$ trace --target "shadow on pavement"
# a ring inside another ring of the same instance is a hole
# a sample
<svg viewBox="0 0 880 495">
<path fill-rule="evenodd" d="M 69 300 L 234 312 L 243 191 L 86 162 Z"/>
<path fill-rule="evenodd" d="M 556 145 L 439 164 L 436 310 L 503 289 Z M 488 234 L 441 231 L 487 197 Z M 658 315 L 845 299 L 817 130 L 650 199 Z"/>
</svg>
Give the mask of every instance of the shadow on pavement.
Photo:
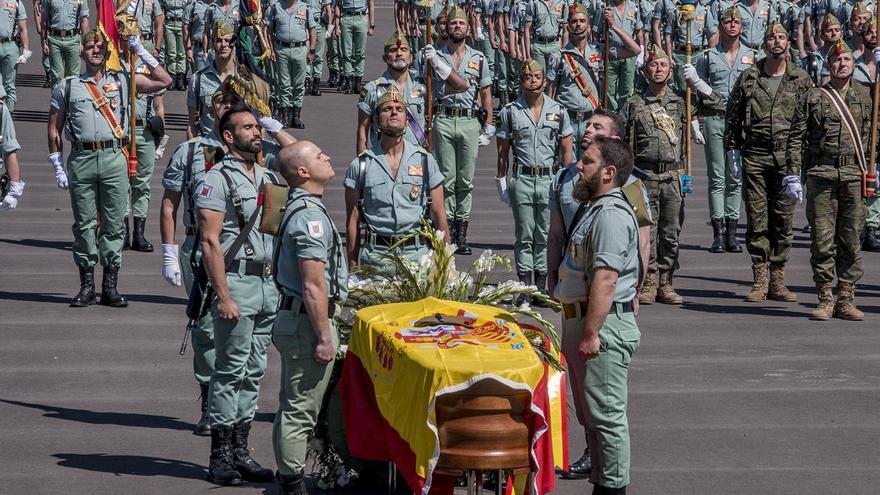
<svg viewBox="0 0 880 495">
<path fill-rule="evenodd" d="M 761 303 L 744 303 L 741 305 L 728 305 L 697 303 L 691 303 L 686 300 L 682 307 L 685 310 L 703 312 L 715 314 L 729 314 L 752 315 L 770 317 L 807 317 L 810 313 L 803 311 L 795 311 L 780 307 L 769 307 L 765 304 L 797 304 L 795 303 L 776 303 L 772 301 Z"/>
<path fill-rule="evenodd" d="M 18 293 L 14 292 L 0 291 L 0 300 L 20 301 L 31 302 L 54 303 L 61 303 L 68 305 L 72 296 L 62 295 L 55 293 L 50 294 L 40 293 Z"/>
<path fill-rule="evenodd" d="M 32 247 L 63 250 L 66 251 L 71 251 L 72 241 L 54 241 L 35 239 L 23 239 L 19 240 L 5 239 L 0 239 L 0 242 L 17 245 Z"/>
<path fill-rule="evenodd" d="M 204 479 L 206 471 L 203 466 L 188 462 L 171 459 L 131 455 L 113 455 L 104 453 L 88 454 L 58 453 L 52 456 L 59 459 L 58 465 L 65 467 L 90 471 L 110 473 L 117 475 L 150 476 L 167 476 L 188 479 Z"/>
<path fill-rule="evenodd" d="M 194 424 L 174 418 L 175 417 L 123 412 L 103 412 L 33 403 L 19 401 L 0 399 L 0 402 L 16 406 L 25 407 L 45 411 L 45 417 L 89 424 L 147 428 L 151 428 L 192 431 Z"/>
<path fill-rule="evenodd" d="M 515 248 L 512 244 L 490 243 L 478 243 L 470 242 L 469 244 L 472 248 L 484 250 L 488 249 L 497 250 L 511 250 Z"/>
</svg>

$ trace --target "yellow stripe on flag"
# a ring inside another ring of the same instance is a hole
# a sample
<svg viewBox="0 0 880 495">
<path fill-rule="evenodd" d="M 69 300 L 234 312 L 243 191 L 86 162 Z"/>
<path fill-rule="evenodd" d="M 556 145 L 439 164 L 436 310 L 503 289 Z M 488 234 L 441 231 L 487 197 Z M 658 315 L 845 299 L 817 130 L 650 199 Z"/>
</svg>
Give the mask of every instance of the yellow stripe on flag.
<svg viewBox="0 0 880 495">
<path fill-rule="evenodd" d="M 565 405 L 562 400 L 562 392 L 564 372 L 547 369 L 550 374 L 547 382 L 550 411 L 549 418 L 553 457 L 555 467 L 563 468 L 567 468 L 564 451 L 564 441 L 563 414 L 566 414 Z"/>
<path fill-rule="evenodd" d="M 117 49 L 115 40 L 111 40 L 107 42 L 109 55 L 105 63 L 105 68 L 109 70 L 116 71 L 122 70 L 118 51 Z M 98 28 L 105 38 L 106 39 L 110 39 L 103 25 L 100 21 L 98 24 Z"/>
</svg>

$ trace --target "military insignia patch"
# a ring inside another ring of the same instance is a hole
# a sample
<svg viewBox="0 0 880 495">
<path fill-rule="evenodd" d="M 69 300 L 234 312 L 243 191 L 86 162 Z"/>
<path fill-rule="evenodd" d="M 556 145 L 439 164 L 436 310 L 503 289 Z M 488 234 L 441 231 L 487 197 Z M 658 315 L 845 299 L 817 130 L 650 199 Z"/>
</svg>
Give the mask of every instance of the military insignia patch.
<svg viewBox="0 0 880 495">
<path fill-rule="evenodd" d="M 420 195 L 421 191 L 421 186 L 415 185 L 413 185 L 410 192 L 410 196 L 411 200 L 415 201 Z"/>
<path fill-rule="evenodd" d="M 199 186 L 198 195 L 201 197 L 206 198 L 210 198 L 212 194 L 213 190 L 213 186 L 203 183 Z"/>
<path fill-rule="evenodd" d="M 321 221 L 307 221 L 307 227 L 310 237 L 318 239 L 322 237 L 324 233 L 324 229 Z"/>
<path fill-rule="evenodd" d="M 468 68 L 470 69 L 479 70 L 480 66 L 479 62 L 469 62 L 468 64 Z"/>
<path fill-rule="evenodd" d="M 755 61 L 754 56 L 743 56 L 741 59 L 741 63 L 753 65 Z"/>
<path fill-rule="evenodd" d="M 7 2 L 6 4 L 6 8 L 15 10 L 17 6 L 17 4 L 13 2 Z"/>
<path fill-rule="evenodd" d="M 561 14 L 562 12 L 562 6 L 558 6 L 555 8 L 555 12 L 558 14 Z"/>
<path fill-rule="evenodd" d="M 761 9 L 760 14 L 762 16 L 767 16 L 768 14 L 768 9 Z"/>
<path fill-rule="evenodd" d="M 419 177 L 423 176 L 422 166 L 417 166 L 409 165 L 408 168 L 408 174 L 411 176 L 419 176 Z"/>
<path fill-rule="evenodd" d="M 560 114 L 554 113 L 547 113 L 549 114 L 545 114 L 545 120 L 550 121 L 559 121 L 560 119 Z"/>
<path fill-rule="evenodd" d="M 423 94 L 421 89 L 413 89 L 411 92 L 411 97 L 414 98 L 418 98 L 422 96 L 422 94 Z"/>
<path fill-rule="evenodd" d="M 114 92 L 119 90 L 119 83 L 115 82 L 109 82 L 111 83 L 104 84 L 102 88 L 105 93 L 107 93 Z"/>
<path fill-rule="evenodd" d="M 637 13 L 634 11 L 632 11 L 628 13 L 627 16 L 634 19 L 635 18 Z"/>
<path fill-rule="evenodd" d="M 597 63 L 601 61 L 601 58 L 599 54 L 597 53 L 593 53 L 589 58 L 589 62 L 593 63 Z"/>
<path fill-rule="evenodd" d="M 301 9 L 296 11 L 296 15 L 301 16 L 305 16 L 306 12 L 304 9 Z"/>
</svg>

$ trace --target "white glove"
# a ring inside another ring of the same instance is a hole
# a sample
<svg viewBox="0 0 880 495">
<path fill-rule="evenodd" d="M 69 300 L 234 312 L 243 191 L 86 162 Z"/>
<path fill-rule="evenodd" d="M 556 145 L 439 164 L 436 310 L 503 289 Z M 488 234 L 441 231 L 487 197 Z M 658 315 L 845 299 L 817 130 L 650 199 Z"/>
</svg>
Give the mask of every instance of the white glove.
<svg viewBox="0 0 880 495">
<path fill-rule="evenodd" d="M 785 194 L 799 203 L 803 202 L 803 191 L 799 176 L 785 176 L 782 181 L 782 185 L 784 186 L 785 190 L 784 189 Z"/>
<path fill-rule="evenodd" d="M 705 139 L 700 129 L 699 120 L 692 120 L 691 123 L 692 138 L 694 142 L 701 145 L 705 144 Z"/>
<path fill-rule="evenodd" d="M 640 51 L 636 57 L 636 66 L 641 69 L 644 65 L 644 50 Z"/>
<path fill-rule="evenodd" d="M 138 2 L 130 2 L 126 10 L 126 14 L 131 15 L 129 16 L 134 16 L 136 15 Z"/>
<path fill-rule="evenodd" d="M 451 75 L 452 69 L 438 54 L 435 48 L 432 44 L 428 44 L 423 49 L 423 55 L 425 60 L 431 64 L 431 67 L 435 74 L 445 81 Z"/>
<path fill-rule="evenodd" d="M 22 53 L 18 59 L 17 58 L 16 64 L 25 64 L 29 59 L 32 55 L 31 51 L 27 49 L 24 49 Z"/>
<path fill-rule="evenodd" d="M 736 178 L 741 177 L 742 170 L 741 157 L 741 150 L 737 149 L 731 149 L 726 152 L 726 160 L 729 173 L 731 177 Z"/>
<path fill-rule="evenodd" d="M 169 139 L 169 135 L 165 134 L 161 139 L 156 149 L 155 156 L 157 160 L 161 159 L 164 155 Z"/>
<path fill-rule="evenodd" d="M 507 181 L 506 177 L 495 177 L 496 187 L 500 200 L 507 205 L 510 206 L 509 196 L 507 187 Z"/>
<path fill-rule="evenodd" d="M 482 132 L 479 137 L 479 146 L 485 146 L 489 145 L 496 132 L 496 127 L 491 124 L 486 124 L 484 127 Z"/>
<path fill-rule="evenodd" d="M 875 47 L 872 51 L 873 57 L 876 64 L 880 64 L 880 47 Z"/>
<path fill-rule="evenodd" d="M 0 211 L 15 209 L 21 196 L 22 196 L 25 184 L 23 181 L 11 181 L 9 184 L 9 191 L 0 204 Z"/>
<path fill-rule="evenodd" d="M 711 95 L 712 91 L 711 87 L 699 77 L 695 68 L 692 64 L 683 64 L 683 73 L 686 80 L 694 90 L 704 96 L 708 96 Z"/>
<path fill-rule="evenodd" d="M 269 116 L 262 116 L 258 119 L 260 124 L 270 135 L 274 135 L 281 131 L 283 127 L 282 123 L 276 120 Z"/>
<path fill-rule="evenodd" d="M 477 41 L 483 41 L 485 40 L 485 36 L 483 32 L 482 26 L 479 26 L 476 32 L 476 33 L 475 37 Z"/>
<path fill-rule="evenodd" d="M 160 64 L 153 55 L 147 51 L 140 40 L 139 36 L 133 35 L 128 37 L 128 46 L 150 69 L 154 69 Z"/>
<path fill-rule="evenodd" d="M 57 187 L 64 190 L 68 189 L 69 184 L 67 176 L 64 169 L 63 159 L 60 152 L 49 153 L 48 159 L 48 163 L 53 166 L 55 174 L 56 182 Z"/>
<path fill-rule="evenodd" d="M 163 262 L 162 274 L 166 281 L 170 284 L 177 287 L 181 286 L 181 271 L 178 258 L 178 246 L 175 244 L 162 244 Z"/>
<path fill-rule="evenodd" d="M 326 30 L 325 35 L 325 39 L 329 39 L 331 38 L 335 28 L 335 25 L 332 25 Z"/>
</svg>

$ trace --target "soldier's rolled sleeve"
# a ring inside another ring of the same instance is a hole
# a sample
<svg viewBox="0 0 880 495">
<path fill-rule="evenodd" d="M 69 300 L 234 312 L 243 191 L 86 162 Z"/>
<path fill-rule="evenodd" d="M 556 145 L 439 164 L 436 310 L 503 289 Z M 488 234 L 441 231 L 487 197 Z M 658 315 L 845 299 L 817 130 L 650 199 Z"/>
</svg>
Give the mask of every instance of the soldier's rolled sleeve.
<svg viewBox="0 0 880 495">
<path fill-rule="evenodd" d="M 298 213 L 288 226 L 285 235 L 289 240 L 293 241 L 294 251 L 297 258 L 320 261 L 326 263 L 328 262 L 328 253 L 331 247 L 330 240 L 332 233 L 332 228 L 327 222 L 326 215 L 317 208 L 307 208 Z M 320 231 L 316 228 L 320 224 Z"/>
<path fill-rule="evenodd" d="M 162 2 L 153 2 L 153 7 L 151 13 L 151 17 L 154 21 L 159 15 L 164 15 L 164 11 L 162 7 Z"/>
<path fill-rule="evenodd" d="M 623 211 L 615 207 L 606 207 L 597 213 L 591 228 L 590 243 L 592 258 L 590 265 L 593 269 L 602 267 L 611 269 L 619 273 L 625 268 L 634 225 L 632 219 Z"/>
<path fill-rule="evenodd" d="M 359 177 L 360 173 L 359 168 L 359 158 L 355 158 L 351 163 L 347 169 L 346 176 L 343 182 L 345 188 L 357 191 L 359 190 Z"/>
<path fill-rule="evenodd" d="M 192 13 L 196 2 L 189 2 L 184 8 L 182 16 L 182 20 L 183 24 L 188 26 L 190 24 L 192 17 Z"/>
<path fill-rule="evenodd" d="M 536 14 L 532 11 L 535 9 L 535 2 L 530 2 L 524 12 L 523 17 L 523 22 L 533 22 Z"/>
<path fill-rule="evenodd" d="M 488 63 L 485 59 L 485 57 L 481 56 L 482 57 L 480 66 L 479 83 L 480 88 L 491 86 L 493 82 Z"/>
<path fill-rule="evenodd" d="M 88 18 L 90 17 L 89 6 L 88 8 L 89 2 L 85 1 L 81 3 L 82 7 L 80 13 L 80 17 L 83 18 Z"/>
<path fill-rule="evenodd" d="M 189 89 L 187 93 L 186 103 L 188 108 L 198 108 L 198 101 L 201 95 L 197 95 L 196 92 L 197 80 L 204 77 L 203 73 L 197 73 L 193 75 L 191 84 L 189 85 Z"/>
<path fill-rule="evenodd" d="M 358 109 L 362 111 L 367 114 L 372 116 L 374 112 L 376 101 L 375 93 L 376 94 L 375 88 L 365 88 L 357 104 Z"/>
<path fill-rule="evenodd" d="M 194 194 L 196 208 L 203 209 L 207 209 L 220 212 L 226 212 L 227 200 L 228 192 L 226 188 L 226 182 L 218 170 L 210 170 L 196 187 Z"/>
<path fill-rule="evenodd" d="M 306 25 L 308 29 L 312 29 L 316 27 L 317 23 L 315 22 L 313 14 L 311 12 L 311 8 L 307 9 L 307 16 Z"/>
<path fill-rule="evenodd" d="M 438 164 L 432 155 L 429 154 L 427 158 L 427 167 L 429 175 L 428 185 L 430 190 L 432 190 L 437 187 L 443 184 L 445 177 L 439 168 Z"/>
<path fill-rule="evenodd" d="M 3 141 L 0 145 L 0 151 L 4 157 L 9 154 L 17 151 L 21 148 L 18 142 L 15 129 L 11 115 L 7 107 L 3 105 L 2 117 L 3 135 Z"/>
<path fill-rule="evenodd" d="M 562 167 L 554 176 L 551 181 L 550 190 L 549 201 L 548 206 L 551 212 L 556 212 L 561 214 L 561 208 L 557 200 L 557 191 L 560 187 L 560 182 L 564 173 L 566 173 L 566 167 Z"/>
<path fill-rule="evenodd" d="M 264 25 L 269 26 L 271 26 L 275 18 L 275 13 L 276 9 L 274 5 L 268 9 L 268 11 L 264 17 L 263 21 Z"/>
<path fill-rule="evenodd" d="M 176 148 L 168 165 L 163 175 L 162 185 L 165 190 L 177 192 L 183 192 L 184 182 L 184 168 L 188 143 L 183 143 Z"/>
<path fill-rule="evenodd" d="M 64 89 L 66 85 L 65 81 L 63 79 L 56 84 L 52 92 L 52 98 L 51 96 L 50 106 L 58 111 L 58 112 L 66 114 L 67 112 L 66 104 L 64 96 Z"/>
<path fill-rule="evenodd" d="M 564 138 L 573 135 L 573 130 L 568 112 L 563 109 L 561 113 L 560 132 L 560 137 Z"/>
<path fill-rule="evenodd" d="M 545 72 L 547 80 L 551 82 L 555 82 L 558 75 L 559 67 L 561 60 L 561 52 L 556 50 L 550 57 L 547 62 L 547 66 Z"/>
<path fill-rule="evenodd" d="M 18 1 L 17 3 L 16 16 L 15 18 L 17 22 L 18 21 L 27 19 L 26 9 L 21 1 Z"/>
<path fill-rule="evenodd" d="M 499 124 L 496 130 L 496 138 L 507 140 L 512 140 L 511 117 L 511 110 L 509 106 L 505 106 L 499 113 Z"/>
</svg>

